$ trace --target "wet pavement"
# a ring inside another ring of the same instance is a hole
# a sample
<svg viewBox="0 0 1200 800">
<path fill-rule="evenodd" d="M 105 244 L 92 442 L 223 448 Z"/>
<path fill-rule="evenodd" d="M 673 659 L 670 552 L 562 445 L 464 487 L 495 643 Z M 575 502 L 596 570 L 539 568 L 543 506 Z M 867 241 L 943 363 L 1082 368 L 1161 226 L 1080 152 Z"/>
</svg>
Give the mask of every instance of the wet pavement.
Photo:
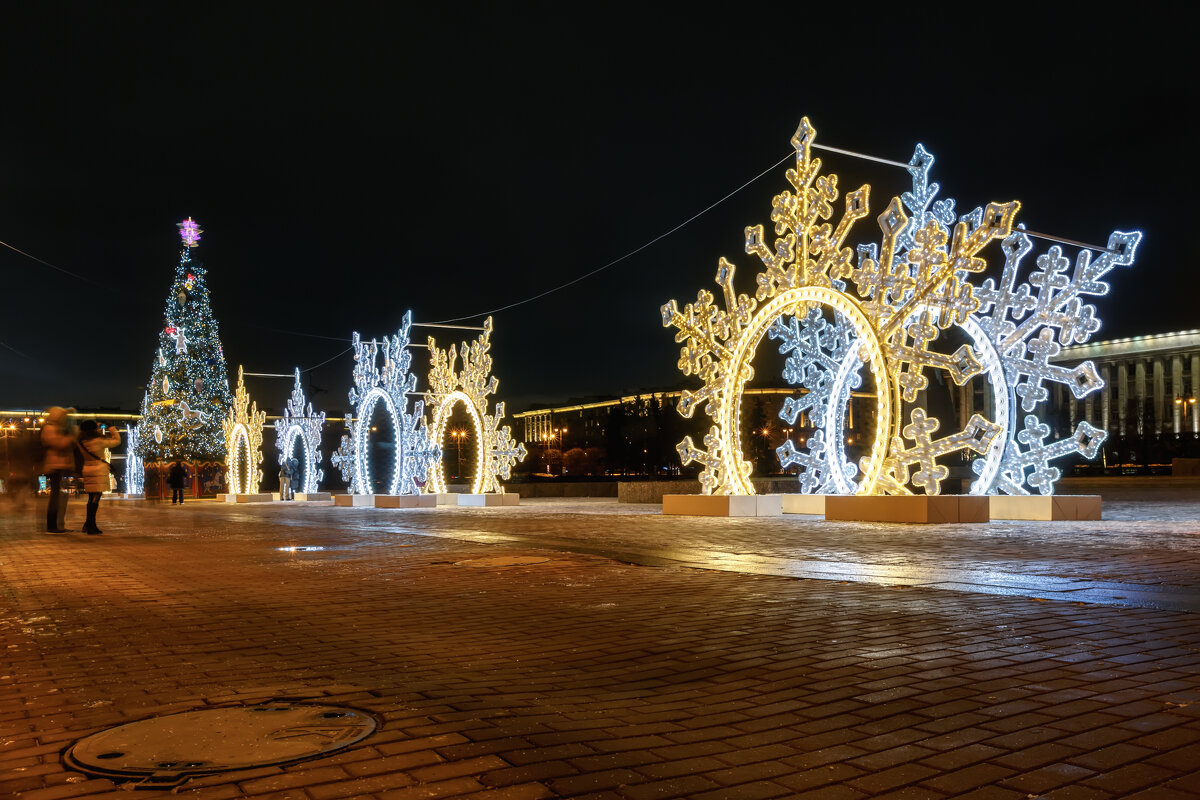
<svg viewBox="0 0 1200 800">
<path fill-rule="evenodd" d="M 172 713 L 272 702 L 337 704 L 370 712 L 380 722 L 373 735 L 328 757 L 195 778 L 175 793 L 212 798 L 460 797 L 727 798 L 787 797 L 1177 798 L 1200 796 L 1200 487 L 1198 479 L 1128 478 L 1062 482 L 1061 492 L 1104 495 L 1101 522 L 996 522 L 980 525 L 899 525 L 826 522 L 818 518 L 734 519 L 662 517 L 657 506 L 598 500 L 526 500 L 517 508 L 362 509 L 319 504 L 226 505 L 204 500 L 182 506 L 107 500 L 100 511 L 101 536 L 38 534 L 33 512 L 0 514 L 0 798 L 128 797 L 129 786 L 71 771 L 59 759 L 72 742 L 114 726 Z M 68 521 L 82 524 L 82 503 L 73 502 Z"/>
</svg>

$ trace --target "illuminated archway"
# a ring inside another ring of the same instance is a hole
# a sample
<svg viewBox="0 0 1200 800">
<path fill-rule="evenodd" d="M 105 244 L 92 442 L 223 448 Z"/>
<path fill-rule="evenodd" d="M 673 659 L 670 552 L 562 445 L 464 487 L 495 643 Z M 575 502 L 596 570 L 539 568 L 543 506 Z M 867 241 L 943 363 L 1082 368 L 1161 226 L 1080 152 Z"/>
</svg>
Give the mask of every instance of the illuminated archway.
<svg viewBox="0 0 1200 800">
<path fill-rule="evenodd" d="M 348 394 L 353 413 L 348 422 L 349 432 L 342 437 L 341 445 L 330 460 L 340 469 L 350 494 L 373 494 L 373 478 L 369 452 L 371 415 L 377 403 L 383 402 L 392 423 L 395 440 L 395 463 L 388 494 L 397 495 L 419 494 L 427 482 L 430 465 L 442 457 L 440 447 L 430 442 L 424 416 L 424 401 L 414 402 L 412 412 L 408 411 L 408 395 L 416 390 L 416 376 L 410 373 L 412 355 L 408 350 L 410 342 L 411 312 L 406 312 L 397 335 L 364 342 L 356 331 L 352 338 L 355 351 L 353 377 L 354 385 Z M 382 354 L 382 364 L 376 363 Z"/>
<path fill-rule="evenodd" d="M 664 327 L 677 327 L 676 341 L 682 343 L 679 369 L 704 381 L 701 391 L 685 390 L 677 409 L 687 418 L 701 405 L 714 422 L 701 449 L 688 436 L 678 447 L 683 463 L 701 463 L 700 483 L 705 494 L 753 495 L 749 463 L 741 459 L 740 404 L 755 350 L 769 329 L 802 359 L 812 358 L 813 342 L 798 326 L 781 324 L 788 315 L 807 317 L 814 303 L 833 309 L 836 324 L 848 323 L 858 344 L 818 370 L 796 369 L 802 384 L 815 378 L 825 405 L 821 435 L 811 437 L 808 453 L 800 454 L 789 441 L 780 451 L 782 460 L 822 472 L 819 489 L 894 494 L 910 493 L 909 483 L 935 495 L 948 471 L 936 459 L 959 450 L 988 453 L 1001 428 L 976 413 L 959 433 L 934 440 L 940 423 L 915 406 L 906 424 L 901 412 L 928 386 L 927 370 L 944 369 L 959 386 L 984 369 L 968 344 L 947 355 L 931 347 L 943 329 L 962 325 L 977 306 L 965 277 L 987 266 L 977 254 L 989 242 L 1008 235 L 1019 203 L 991 204 L 952 225 L 945 208 L 931 204 L 938 187 L 924 183 L 932 158 L 920 146 L 910 164 L 915 190 L 891 201 L 877 220 L 883 236 L 879 245 L 844 246 L 853 224 L 869 214 L 869 185 L 847 194 L 841 220 L 830 224 L 838 194 L 836 176 L 821 176 L 821 162 L 810 155 L 816 132 L 805 118 L 792 139 L 798 162 L 786 175 L 794 190 L 776 195 L 771 216 L 778 239 L 768 244 L 762 224 L 746 228 L 746 252 L 757 256 L 766 268 L 756 276 L 754 298 L 735 293 L 733 264 L 721 258 L 715 282 L 722 288 L 724 308 L 716 306 L 713 293 L 703 289 L 682 311 L 673 300 L 661 307 Z M 869 364 L 875 383 L 877 423 L 871 452 L 860 461 L 863 480 L 854 487 L 845 472 L 841 430 L 837 430 L 853 369 L 852 358 Z"/>
<path fill-rule="evenodd" d="M 325 418 L 325 412 L 314 413 L 311 403 L 306 404 L 303 390 L 300 383 L 300 370 L 296 367 L 294 386 L 283 416 L 275 422 L 277 447 L 279 451 L 278 461 L 282 465 L 286 459 L 290 458 L 296 444 L 300 443 L 304 461 L 302 476 L 293 476 L 293 490 L 304 493 L 317 493 L 324 474 L 321 468 L 320 437 Z"/>
<path fill-rule="evenodd" d="M 510 478 L 512 467 L 526 456 L 524 445 L 514 442 L 509 425 L 499 426 L 505 414 L 504 402 L 496 403 L 494 415 L 488 413 L 489 396 L 498 389 L 499 381 L 491 374 L 490 337 L 493 327 L 492 317 L 484 321 L 483 331 L 475 341 L 461 344 L 461 351 L 452 345 L 446 350 L 439 349 L 434 338 L 428 339 L 431 361 L 428 401 L 433 410 L 432 439 L 442 453 L 447 424 L 454 406 L 460 403 L 466 408 L 474 429 L 477 445 L 476 466 L 472 494 L 505 493 L 500 480 Z M 425 489 L 431 493 L 444 493 L 447 485 L 440 457 Z M 461 370 L 456 369 L 460 351 L 462 362 Z"/>
<path fill-rule="evenodd" d="M 262 431 L 267 412 L 257 410 L 256 403 L 251 403 L 244 382 L 243 368 L 239 364 L 238 381 L 233 404 L 228 415 L 222 422 L 226 443 L 226 475 L 229 494 L 257 495 L 263 475 L 260 466 L 262 462 Z M 246 469 L 244 474 L 239 465 L 239 459 L 245 457 Z"/>
</svg>

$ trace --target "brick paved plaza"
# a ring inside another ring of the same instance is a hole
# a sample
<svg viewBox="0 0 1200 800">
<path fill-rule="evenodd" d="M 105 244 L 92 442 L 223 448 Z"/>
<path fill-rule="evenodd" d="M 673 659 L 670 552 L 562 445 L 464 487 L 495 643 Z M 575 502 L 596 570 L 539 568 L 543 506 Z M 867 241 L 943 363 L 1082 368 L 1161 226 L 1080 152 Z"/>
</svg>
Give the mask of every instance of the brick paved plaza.
<svg viewBox="0 0 1200 800">
<path fill-rule="evenodd" d="M 1180 798 L 1200 796 L 1200 480 L 1114 479 L 1092 484 L 1064 481 L 1059 491 L 1103 493 L 1104 521 L 940 526 L 860 525 L 802 517 L 734 520 L 662 517 L 658 507 L 603 500 L 527 500 L 518 508 L 359 509 L 320 504 L 227 505 L 201 500 L 181 507 L 137 501 L 105 501 L 99 513 L 103 536 L 40 534 L 33 509 L 0 515 L 0 798 L 167 797 L 71 771 L 59 761 L 64 749 L 83 737 L 126 722 L 205 708 L 293 700 L 368 710 L 380 722 L 375 734 L 331 756 L 190 780 L 175 793 L 198 798 L 469 798 L 475 800 L 699 798 Z M 74 500 L 67 521 L 79 529 L 83 503 Z"/>
</svg>

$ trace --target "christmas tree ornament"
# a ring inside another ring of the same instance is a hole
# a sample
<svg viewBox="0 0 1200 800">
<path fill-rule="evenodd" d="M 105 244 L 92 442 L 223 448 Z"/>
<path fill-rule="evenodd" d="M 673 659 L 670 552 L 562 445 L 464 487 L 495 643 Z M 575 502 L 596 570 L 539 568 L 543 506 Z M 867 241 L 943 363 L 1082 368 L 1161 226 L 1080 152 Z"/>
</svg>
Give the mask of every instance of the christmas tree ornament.
<svg viewBox="0 0 1200 800">
<path fill-rule="evenodd" d="M 488 413 L 489 396 L 498 389 L 498 381 L 491 373 L 490 336 L 493 329 L 492 317 L 488 317 L 478 338 L 470 344 L 463 342 L 461 346 L 462 368 L 456 371 L 458 356 L 454 344 L 447 350 L 439 349 L 434 338 L 429 336 L 428 343 L 432 366 L 428 377 L 430 389 L 426 396 L 427 405 L 432 411 L 431 440 L 444 454 L 444 439 L 452 411 L 458 405 L 462 405 L 470 418 L 477 446 L 472 494 L 503 493 L 505 489 L 498 480 L 510 478 L 512 467 L 526 456 L 524 444 L 517 444 L 512 437 L 510 426 L 498 426 L 505 413 L 504 402 L 496 403 L 494 415 Z M 447 491 L 444 462 L 441 458 L 431 469 L 426 489 L 429 493 L 443 493 Z"/>
</svg>

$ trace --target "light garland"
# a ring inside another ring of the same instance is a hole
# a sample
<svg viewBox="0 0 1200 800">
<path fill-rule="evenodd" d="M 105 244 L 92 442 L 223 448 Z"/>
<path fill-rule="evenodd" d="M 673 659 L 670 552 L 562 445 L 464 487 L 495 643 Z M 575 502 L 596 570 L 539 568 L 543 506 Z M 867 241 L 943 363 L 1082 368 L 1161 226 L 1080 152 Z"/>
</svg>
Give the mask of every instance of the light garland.
<svg viewBox="0 0 1200 800">
<path fill-rule="evenodd" d="M 428 477 L 429 467 L 442 457 L 440 448 L 430 442 L 424 416 L 424 401 L 415 401 L 412 413 L 408 411 L 408 394 L 415 391 L 417 377 L 410 373 L 412 355 L 408 350 L 410 341 L 411 313 L 406 311 L 397 335 L 363 343 L 358 332 L 353 333 L 352 341 L 355 350 L 353 376 L 354 385 L 348 395 L 354 414 L 348 419 L 349 434 L 342 437 L 341 445 L 331 458 L 339 468 L 351 494 L 372 494 L 374 473 L 370 460 L 370 419 L 377 403 L 383 403 L 391 421 L 395 447 L 391 479 L 388 484 L 388 494 L 397 495 L 419 494 Z M 376 359 L 382 353 L 382 366 L 376 366 Z"/>
<path fill-rule="evenodd" d="M 474 342 L 461 344 L 462 370 L 456 370 L 458 353 L 454 344 L 447 350 L 439 349 L 433 336 L 428 339 L 431 362 L 429 377 L 428 405 L 434 410 L 430 438 L 443 453 L 446 427 L 455 405 L 460 404 L 465 407 L 472 423 L 477 444 L 475 475 L 471 490 L 473 494 L 505 493 L 500 479 L 510 479 L 512 467 L 526 456 L 525 446 L 513 440 L 510 426 L 499 426 L 505 414 L 504 402 L 496 403 L 494 414 L 488 414 L 489 397 L 498 389 L 498 379 L 491 375 L 490 335 L 493 329 L 492 317 L 488 317 L 483 324 L 484 330 Z M 439 458 L 431 470 L 426 490 L 432 493 L 442 493 L 448 491 L 443 459 Z"/>
<path fill-rule="evenodd" d="M 314 414 L 311 403 L 305 404 L 306 398 L 300 382 L 300 370 L 296 367 L 294 385 L 291 395 L 281 418 L 274 423 L 276 434 L 276 445 L 280 452 L 278 460 L 280 466 L 289 458 L 297 441 L 301 443 L 304 459 L 303 476 L 295 490 L 305 493 L 318 492 L 320 481 L 325 476 L 321 467 L 320 436 L 325 420 L 325 412 Z"/>
<path fill-rule="evenodd" d="M 761 225 L 746 228 L 746 252 L 757 256 L 767 269 L 757 275 L 755 299 L 734 293 L 734 265 L 721 258 L 716 279 L 723 292 L 725 309 L 716 307 L 712 293 L 704 290 L 681 312 L 674 300 L 661 307 L 664 327 L 677 327 L 676 341 L 682 343 L 679 369 L 704 381 L 701 391 L 684 391 L 677 409 L 689 419 L 700 404 L 714 421 L 701 449 L 687 436 L 678 447 L 683 463 L 703 464 L 699 479 L 705 494 L 753 495 L 750 463 L 742 459 L 740 406 L 758 343 L 770 329 L 784 340 L 784 348 L 800 352 L 799 331 L 779 321 L 792 315 L 807 319 L 815 306 L 830 310 L 835 328 L 849 326 L 859 342 L 852 356 L 867 364 L 875 383 L 876 427 L 869 454 L 860 460 L 861 482 L 847 487 L 858 493 L 906 493 L 911 464 L 919 467 L 911 481 L 927 493 L 936 494 L 945 475 L 934 462 L 938 458 L 959 450 L 987 451 L 1000 428 L 976 415 L 961 432 L 934 441 L 939 423 L 914 408 L 907 425 L 902 422 L 903 403 L 912 403 L 927 385 L 926 368 L 944 368 L 959 385 L 983 369 L 968 344 L 947 355 L 931 348 L 941 329 L 963 324 L 977 306 L 965 277 L 987 266 L 977 254 L 989 241 L 1009 234 L 1019 203 L 991 204 L 976 218 L 961 220 L 949 231 L 939 215 L 906 215 L 900 199 L 894 197 L 878 221 L 883 234 L 880 246 L 844 247 L 853 223 L 868 215 L 869 185 L 847 195 L 842 216 L 836 227 L 829 223 L 838 196 L 836 175 L 820 176 L 821 162 L 809 152 L 816 132 L 805 118 L 793 138 L 798 164 L 786 174 L 796 193 L 786 191 L 774 197 L 772 217 L 778 237 L 769 249 Z M 828 424 L 820 437 L 810 437 L 809 453 L 824 469 L 835 463 L 845 479 L 840 433 L 832 437 Z M 822 398 L 825 405 L 847 402 L 853 370 L 839 366 L 850 356 L 848 346 L 834 371 L 832 358 L 815 374 L 835 376 L 842 385 Z M 933 160 L 919 147 L 912 166 L 924 175 Z M 828 479 L 820 473 L 806 483 L 809 490 L 828 489 Z M 903 198 L 925 208 L 938 189 L 934 184 L 925 197 Z M 803 379 L 811 373 L 806 365 L 795 363 L 790 374 Z M 781 458 L 795 458 L 798 451 L 790 443 L 781 448 Z"/>
<path fill-rule="evenodd" d="M 227 486 L 230 494 L 257 494 L 263 475 L 260 465 L 262 461 L 262 434 L 267 412 L 257 410 L 256 402 L 252 404 L 244 383 L 243 367 L 239 365 L 238 379 L 233 406 L 222 424 L 227 444 L 226 457 Z M 245 456 L 247 468 L 243 475 L 239 466 L 239 458 Z"/>
<path fill-rule="evenodd" d="M 127 495 L 140 495 L 144 493 L 144 466 L 142 458 L 138 454 L 138 446 L 140 431 L 140 426 L 131 426 L 127 424 L 126 430 L 125 490 Z"/>
</svg>

